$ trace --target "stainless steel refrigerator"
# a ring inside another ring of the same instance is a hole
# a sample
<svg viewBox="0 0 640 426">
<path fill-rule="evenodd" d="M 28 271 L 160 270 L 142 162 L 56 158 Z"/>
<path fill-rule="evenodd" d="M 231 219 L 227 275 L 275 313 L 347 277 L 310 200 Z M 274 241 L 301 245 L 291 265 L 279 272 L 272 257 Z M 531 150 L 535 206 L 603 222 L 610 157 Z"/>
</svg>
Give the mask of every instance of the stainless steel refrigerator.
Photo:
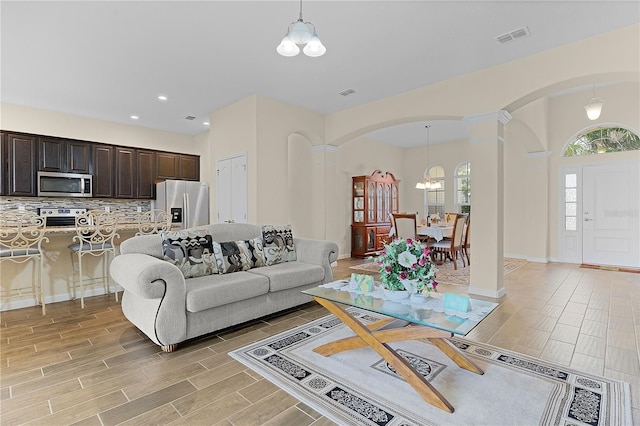
<svg viewBox="0 0 640 426">
<path fill-rule="evenodd" d="M 153 208 L 162 210 L 168 212 L 171 217 L 171 221 L 173 225 L 183 229 L 209 224 L 209 188 L 207 183 L 190 181 L 174 180 L 167 180 L 156 184 L 156 200 L 152 203 Z"/>
</svg>

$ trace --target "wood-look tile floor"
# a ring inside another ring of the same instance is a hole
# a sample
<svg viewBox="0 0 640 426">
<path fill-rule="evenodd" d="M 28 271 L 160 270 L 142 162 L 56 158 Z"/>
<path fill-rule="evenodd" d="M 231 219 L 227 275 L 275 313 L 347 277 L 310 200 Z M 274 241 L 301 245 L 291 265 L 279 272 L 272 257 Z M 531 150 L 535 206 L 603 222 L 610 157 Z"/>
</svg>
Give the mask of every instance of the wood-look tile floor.
<svg viewBox="0 0 640 426">
<path fill-rule="evenodd" d="M 119 305 L 112 295 L 88 298 L 86 310 L 80 309 L 78 300 L 47 305 L 47 315 L 43 317 L 38 307 L 2 312 L 0 316 L 0 424 L 85 425 L 149 425 L 153 424 L 192 425 L 327 425 L 331 422 L 227 355 L 228 351 L 328 314 L 323 308 L 314 303 L 184 344 L 175 353 L 163 353 L 124 318 Z M 584 269 L 576 265 L 531 263 L 505 276 L 507 293 L 500 305 L 468 338 L 531 355 L 577 369 L 629 382 L 631 386 L 634 424 L 640 424 L 640 274 Z M 352 271 L 348 267 L 363 261 L 359 259 L 343 259 L 334 270 L 336 278 L 346 278 Z M 465 292 L 467 287 L 443 287 L 439 291 Z"/>
</svg>

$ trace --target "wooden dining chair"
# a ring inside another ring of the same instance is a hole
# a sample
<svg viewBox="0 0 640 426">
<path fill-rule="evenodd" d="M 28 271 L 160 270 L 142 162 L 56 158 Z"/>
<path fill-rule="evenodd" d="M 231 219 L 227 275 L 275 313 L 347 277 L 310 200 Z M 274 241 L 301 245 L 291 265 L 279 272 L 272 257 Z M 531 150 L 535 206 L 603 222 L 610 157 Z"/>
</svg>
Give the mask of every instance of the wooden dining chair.
<svg viewBox="0 0 640 426">
<path fill-rule="evenodd" d="M 442 240 L 431 245 L 432 253 L 441 255 L 451 259 L 455 270 L 457 270 L 457 260 L 459 256 L 463 262 L 463 267 L 466 266 L 462 250 L 463 241 L 464 225 L 466 218 L 463 214 L 457 214 L 453 226 L 452 238 L 449 240 Z"/>
<path fill-rule="evenodd" d="M 417 215 L 414 213 L 392 213 L 391 216 L 392 226 L 395 231 L 394 239 L 400 238 L 404 239 L 411 238 L 415 240 L 417 239 Z"/>
<path fill-rule="evenodd" d="M 463 253 L 467 260 L 467 264 L 470 265 L 470 257 L 469 253 L 470 243 L 470 216 L 467 217 L 466 225 L 464 233 L 464 238 L 462 246 L 462 249 Z"/>
</svg>

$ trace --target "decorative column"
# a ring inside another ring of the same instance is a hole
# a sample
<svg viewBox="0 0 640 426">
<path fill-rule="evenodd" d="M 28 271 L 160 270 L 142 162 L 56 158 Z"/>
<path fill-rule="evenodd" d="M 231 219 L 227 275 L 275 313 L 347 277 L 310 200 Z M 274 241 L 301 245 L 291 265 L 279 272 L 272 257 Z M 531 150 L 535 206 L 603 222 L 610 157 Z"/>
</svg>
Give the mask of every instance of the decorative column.
<svg viewBox="0 0 640 426">
<path fill-rule="evenodd" d="M 472 202 L 471 212 L 470 249 L 472 264 L 468 294 L 494 298 L 498 298 L 506 294 L 504 287 L 504 268 L 503 264 L 504 252 L 503 230 L 504 203 L 504 127 L 512 117 L 506 110 L 497 112 L 465 117 L 464 121 L 470 126 L 471 180 Z"/>
</svg>

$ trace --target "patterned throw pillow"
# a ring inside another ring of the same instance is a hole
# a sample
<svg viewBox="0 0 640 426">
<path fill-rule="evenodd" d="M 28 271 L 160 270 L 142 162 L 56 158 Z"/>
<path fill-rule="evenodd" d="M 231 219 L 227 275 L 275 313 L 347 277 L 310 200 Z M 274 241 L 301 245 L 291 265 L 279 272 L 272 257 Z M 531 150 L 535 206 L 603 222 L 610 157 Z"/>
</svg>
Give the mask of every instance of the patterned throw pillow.
<svg viewBox="0 0 640 426">
<path fill-rule="evenodd" d="M 222 274 L 240 271 L 245 271 L 253 268 L 265 266 L 265 261 L 262 242 L 260 236 L 250 240 L 230 242 L 213 242 L 214 251 L 217 263 L 218 269 Z"/>
<path fill-rule="evenodd" d="M 262 231 L 266 264 L 268 266 L 283 262 L 296 261 L 296 255 L 291 228 L 291 225 L 262 225 Z"/>
<path fill-rule="evenodd" d="M 197 277 L 219 273 L 213 249 L 213 238 L 206 230 L 181 230 L 173 232 L 161 232 L 164 260 L 171 262 L 179 268 L 183 274 L 185 278 Z"/>
</svg>

